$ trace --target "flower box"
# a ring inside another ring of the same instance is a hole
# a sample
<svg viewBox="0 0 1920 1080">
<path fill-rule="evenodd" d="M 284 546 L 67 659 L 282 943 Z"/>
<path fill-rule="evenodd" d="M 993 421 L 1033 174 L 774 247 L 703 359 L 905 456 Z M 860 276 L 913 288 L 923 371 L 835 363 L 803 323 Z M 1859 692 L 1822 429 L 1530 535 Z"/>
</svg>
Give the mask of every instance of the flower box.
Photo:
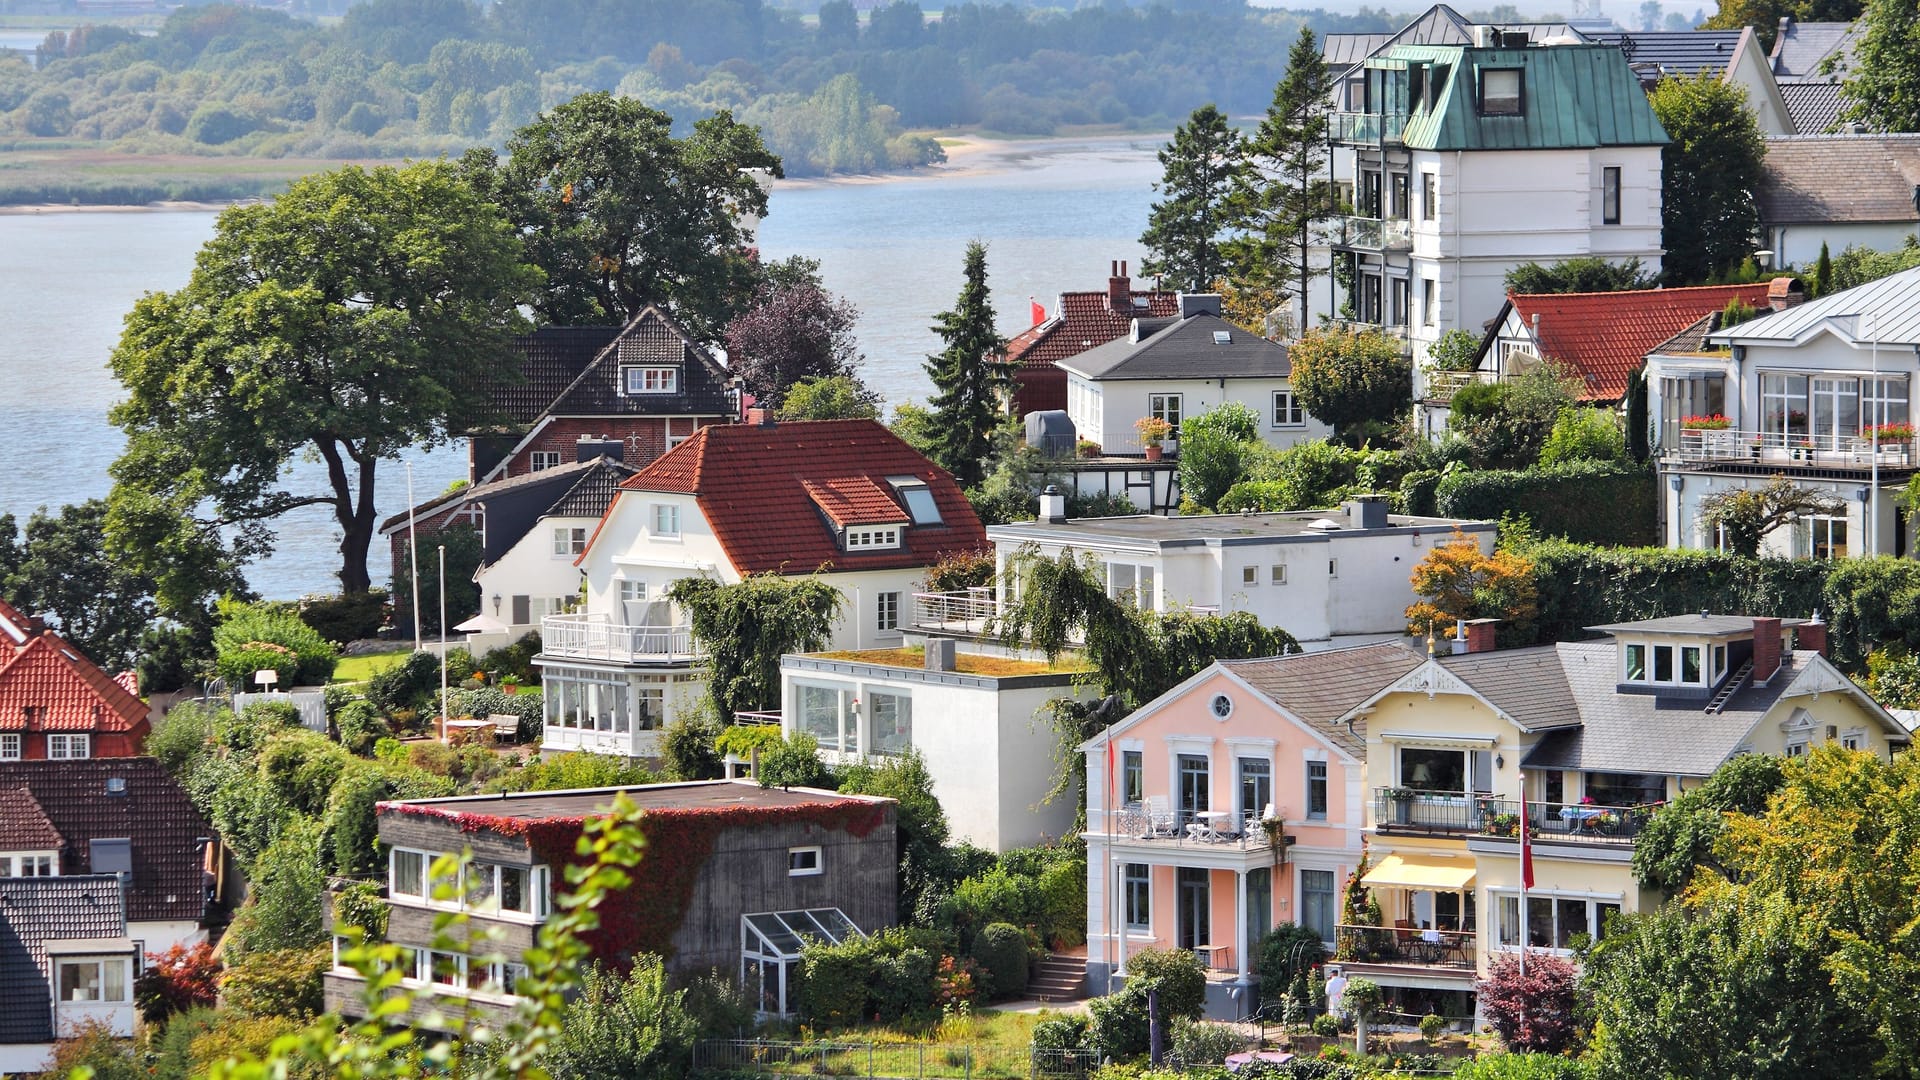
<svg viewBox="0 0 1920 1080">
<path fill-rule="evenodd" d="M 1916 433 L 1913 425 L 1906 423 L 1890 423 L 1885 425 L 1869 426 L 1862 429 L 1861 436 L 1876 443 L 1891 442 L 1909 442 L 1915 439 Z"/>
<path fill-rule="evenodd" d="M 1733 422 L 1726 416 L 1718 414 L 1708 415 L 1687 416 L 1682 418 L 1681 424 L 1682 430 L 1725 430 L 1731 428 Z"/>
</svg>

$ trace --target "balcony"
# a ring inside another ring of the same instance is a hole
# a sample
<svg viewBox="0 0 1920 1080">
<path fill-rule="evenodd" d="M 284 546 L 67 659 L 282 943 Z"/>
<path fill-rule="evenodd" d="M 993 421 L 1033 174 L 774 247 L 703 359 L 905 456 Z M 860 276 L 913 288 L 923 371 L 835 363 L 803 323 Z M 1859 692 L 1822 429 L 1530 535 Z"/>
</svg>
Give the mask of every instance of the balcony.
<svg viewBox="0 0 1920 1080">
<path fill-rule="evenodd" d="M 913 593 L 911 623 L 914 629 L 973 635 L 983 635 L 991 631 L 996 614 L 996 591 L 991 585 L 954 591 Z"/>
<path fill-rule="evenodd" d="M 1405 926 L 1390 927 L 1336 924 L 1336 952 L 1347 974 L 1362 974 L 1362 965 L 1402 969 L 1412 968 L 1436 974 L 1473 975 L 1476 931 L 1428 930 Z"/>
<path fill-rule="evenodd" d="M 1665 449 L 1664 456 L 1673 461 L 1691 464 L 1719 464 L 1812 469 L 1869 470 L 1877 463 L 1881 469 L 1912 471 L 1920 461 L 1920 449 L 1913 438 L 1874 438 L 1858 435 L 1815 435 L 1774 431 L 1766 432 L 1730 428 L 1724 429 L 1682 429 L 1676 445 Z"/>
<path fill-rule="evenodd" d="M 1521 803 L 1476 793 L 1425 791 L 1412 791 L 1402 788 L 1375 788 L 1374 819 L 1380 832 L 1486 837 L 1518 840 Z M 1530 837 L 1540 842 L 1631 844 L 1661 802 L 1628 806 L 1531 802 L 1526 805 Z"/>
<path fill-rule="evenodd" d="M 1150 804 L 1130 804 L 1116 811 L 1111 818 L 1112 839 L 1130 846 L 1142 845 L 1171 850 L 1180 849 L 1203 851 L 1263 851 L 1273 849 L 1274 837 L 1259 822 L 1240 817 L 1231 811 L 1175 810 Z M 1105 827 L 1108 819 L 1103 815 L 1092 826 Z M 1283 837 L 1280 842 L 1283 848 L 1291 839 Z M 1276 811 L 1276 817 L 1284 819 L 1284 811 Z"/>
<path fill-rule="evenodd" d="M 1495 381 L 1491 375 L 1475 370 L 1462 371 L 1440 370 L 1424 370 L 1422 374 L 1424 387 L 1420 396 L 1426 401 L 1449 401 L 1464 386 L 1477 382 L 1490 382 Z"/>
<path fill-rule="evenodd" d="M 1336 111 L 1330 115 L 1329 138 L 1336 143 L 1375 146 L 1386 144 L 1398 144 L 1407 121 L 1407 113 L 1377 113 Z"/>
<path fill-rule="evenodd" d="M 1334 319 L 1327 322 L 1326 326 L 1331 330 L 1344 333 L 1370 333 L 1380 335 L 1399 345 L 1403 355 L 1409 354 L 1411 347 L 1408 327 L 1405 323 L 1393 324 L 1385 324 L 1362 320 L 1348 320 Z"/>
<path fill-rule="evenodd" d="M 665 626 L 633 626 L 613 623 L 607 616 L 568 615 L 547 617 L 542 620 L 542 656 L 634 664 L 684 663 L 700 659 L 704 654 L 693 642 L 691 629 L 688 625 Z"/>
<path fill-rule="evenodd" d="M 1386 219 L 1356 216 L 1344 216 L 1330 219 L 1331 239 L 1336 246 L 1358 250 L 1381 252 L 1400 252 L 1410 250 L 1412 245 L 1410 221 L 1404 218 Z"/>
</svg>

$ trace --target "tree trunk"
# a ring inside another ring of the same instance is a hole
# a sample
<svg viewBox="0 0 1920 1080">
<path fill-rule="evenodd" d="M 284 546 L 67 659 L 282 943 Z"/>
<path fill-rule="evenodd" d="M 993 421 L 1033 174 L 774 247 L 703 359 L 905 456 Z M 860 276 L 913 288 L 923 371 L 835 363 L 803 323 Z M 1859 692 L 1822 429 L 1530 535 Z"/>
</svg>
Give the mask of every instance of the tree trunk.
<svg viewBox="0 0 1920 1080">
<path fill-rule="evenodd" d="M 374 531 L 374 487 L 376 459 L 353 453 L 351 444 L 323 437 L 314 440 L 327 467 L 335 519 L 342 531 L 339 547 L 342 562 L 338 577 L 344 594 L 363 594 L 371 588 L 367 559 Z M 342 452 L 343 446 L 352 456 L 358 475 L 350 478 Z"/>
</svg>

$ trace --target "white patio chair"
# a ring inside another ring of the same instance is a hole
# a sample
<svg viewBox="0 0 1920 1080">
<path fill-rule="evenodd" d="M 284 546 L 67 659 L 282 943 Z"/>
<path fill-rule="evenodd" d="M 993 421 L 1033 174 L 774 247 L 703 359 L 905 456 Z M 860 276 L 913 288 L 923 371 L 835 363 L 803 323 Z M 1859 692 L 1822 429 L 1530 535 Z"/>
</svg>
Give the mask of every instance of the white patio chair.
<svg viewBox="0 0 1920 1080">
<path fill-rule="evenodd" d="M 1170 806 L 1169 799 L 1164 796 L 1150 796 L 1145 799 L 1150 835 L 1156 837 L 1176 837 L 1176 817 Z"/>
</svg>

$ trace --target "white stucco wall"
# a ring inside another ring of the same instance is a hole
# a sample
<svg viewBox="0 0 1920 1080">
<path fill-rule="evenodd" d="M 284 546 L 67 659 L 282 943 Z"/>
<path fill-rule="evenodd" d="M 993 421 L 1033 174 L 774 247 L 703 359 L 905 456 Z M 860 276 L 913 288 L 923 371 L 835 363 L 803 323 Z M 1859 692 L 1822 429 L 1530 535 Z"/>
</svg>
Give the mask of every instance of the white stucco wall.
<svg viewBox="0 0 1920 1080">
<path fill-rule="evenodd" d="M 1231 400 L 1246 405 L 1260 418 L 1259 434 L 1268 444 L 1283 448 L 1299 442 L 1327 438 L 1332 428 L 1308 415 L 1300 425 L 1275 425 L 1273 394 L 1290 388 L 1286 378 L 1234 379 L 1150 380 L 1101 380 L 1094 384 L 1082 379 L 1080 384 L 1094 387 L 1098 411 L 1069 410 L 1081 438 L 1100 443 L 1109 452 L 1130 453 L 1139 445 L 1135 422 L 1149 414 L 1149 397 L 1160 394 L 1180 394 L 1183 418 L 1191 418 Z"/>
<path fill-rule="evenodd" d="M 1817 263 L 1822 245 L 1827 245 L 1830 257 L 1837 258 L 1850 246 L 1881 251 L 1899 250 L 1908 237 L 1920 231 L 1920 222 L 1910 221 L 1867 223 L 1798 223 L 1794 224 L 1764 223 L 1764 229 L 1769 241 L 1766 246 L 1775 252 L 1774 265 L 1795 267 L 1810 273 Z"/>
<path fill-rule="evenodd" d="M 554 517 L 543 519 L 499 559 L 477 572 L 474 579 L 481 589 L 483 611 L 510 625 L 509 641 L 538 629 L 543 610 L 541 603 L 577 599 L 582 575 L 572 553 L 555 554 L 554 530 L 584 529 L 589 538 L 600 523 L 598 518 Z M 529 622 L 514 622 L 514 596 L 529 596 Z"/>
</svg>

